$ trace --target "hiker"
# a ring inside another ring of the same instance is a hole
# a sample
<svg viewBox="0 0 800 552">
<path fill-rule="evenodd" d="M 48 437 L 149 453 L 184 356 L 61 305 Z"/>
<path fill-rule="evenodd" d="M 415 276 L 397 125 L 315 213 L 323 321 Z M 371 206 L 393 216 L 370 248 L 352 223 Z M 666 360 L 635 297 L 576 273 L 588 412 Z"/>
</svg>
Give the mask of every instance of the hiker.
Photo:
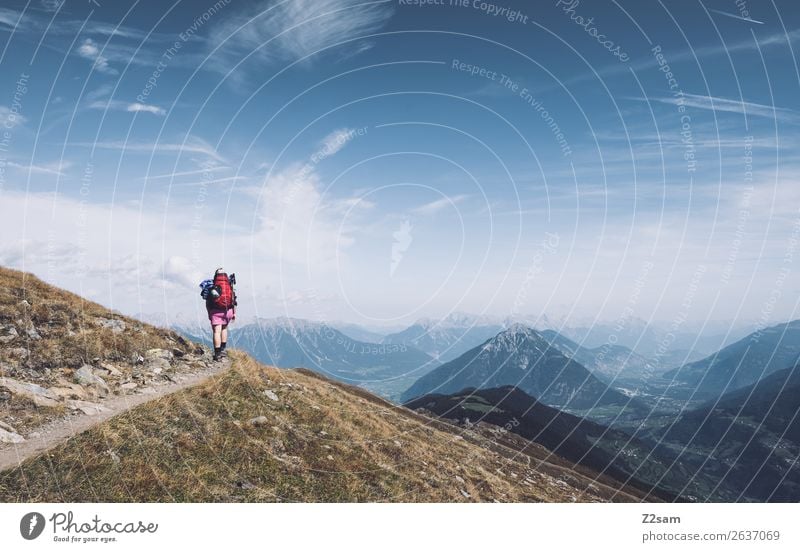
<svg viewBox="0 0 800 552">
<path fill-rule="evenodd" d="M 221 266 L 215 272 L 213 280 L 205 280 L 199 285 L 202 289 L 201 295 L 206 301 L 206 306 L 213 333 L 214 361 L 218 361 L 227 356 L 226 348 L 228 336 L 228 325 L 235 320 L 236 296 L 232 286 L 236 283 L 234 273 L 229 277 Z"/>
</svg>

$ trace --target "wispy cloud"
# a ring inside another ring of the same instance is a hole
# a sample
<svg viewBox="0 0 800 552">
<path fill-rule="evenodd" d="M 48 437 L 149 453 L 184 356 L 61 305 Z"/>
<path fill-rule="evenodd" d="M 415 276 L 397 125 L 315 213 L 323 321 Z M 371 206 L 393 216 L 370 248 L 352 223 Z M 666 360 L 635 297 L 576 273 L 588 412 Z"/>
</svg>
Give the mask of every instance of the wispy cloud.
<svg viewBox="0 0 800 552">
<path fill-rule="evenodd" d="M 682 99 L 671 97 L 648 98 L 649 100 L 672 105 L 678 105 L 682 103 L 688 107 L 707 110 L 736 113 L 744 115 L 778 120 L 791 123 L 800 123 L 800 112 L 789 109 L 757 103 L 703 95 L 685 94 Z M 643 98 L 634 98 L 640 101 L 648 101 Z"/>
<path fill-rule="evenodd" d="M 327 135 L 322 141 L 320 145 L 322 153 L 326 156 L 330 156 L 335 154 L 343 148 L 353 136 L 354 130 L 349 128 L 340 128 Z"/>
<path fill-rule="evenodd" d="M 173 186 L 178 187 L 197 186 L 201 185 L 220 184 L 231 182 L 235 182 L 245 180 L 247 180 L 247 177 L 239 175 L 233 176 L 220 178 L 196 181 L 188 182 L 184 182 L 173 184 Z"/>
<path fill-rule="evenodd" d="M 112 150 L 117 150 L 134 153 L 160 154 L 173 153 L 192 153 L 201 154 L 223 163 L 226 163 L 225 159 L 208 143 L 198 138 L 194 138 L 184 144 L 160 142 L 155 143 L 139 142 L 111 141 L 83 142 L 72 142 L 67 145 L 73 146 Z"/>
<path fill-rule="evenodd" d="M 41 41 L 42 46 L 60 53 L 67 49 L 76 35 L 80 34 L 81 40 L 70 54 L 92 61 L 95 71 L 115 76 L 119 73 L 114 64 L 122 66 L 135 65 L 148 67 L 154 65 L 167 45 L 175 41 L 175 34 L 150 31 L 102 21 L 93 18 L 87 21 L 73 18 L 65 10 L 59 1 L 55 0 L 50 1 L 44 0 L 39 7 L 29 5 L 23 10 L 0 7 L 0 33 L 9 33 L 13 32 L 17 35 L 26 35 L 29 40 Z M 195 57 L 188 53 L 183 58 Z"/>
<path fill-rule="evenodd" d="M 151 32 L 122 25 L 109 23 L 95 19 L 87 21 L 65 17 L 58 17 L 54 20 L 51 13 L 58 10 L 54 2 L 42 2 L 43 9 L 47 3 L 53 5 L 55 9 L 44 9 L 37 11 L 29 9 L 22 11 L 10 8 L 0 7 L 0 31 L 6 31 L 16 28 L 16 32 L 27 32 L 43 34 L 46 29 L 48 35 L 73 38 L 77 32 L 98 37 L 113 37 L 141 41 L 146 38 L 150 41 L 157 42 L 169 42 L 174 40 L 174 35 L 160 32 Z M 63 15 L 65 10 L 61 9 L 59 15 Z"/>
<path fill-rule="evenodd" d="M 429 216 L 434 214 L 449 206 L 454 206 L 468 198 L 468 195 L 457 195 L 453 196 L 449 196 L 438 199 L 414 208 L 412 212 L 418 215 Z"/>
<path fill-rule="evenodd" d="M 699 60 L 741 52 L 755 51 L 794 43 L 800 40 L 800 29 L 795 29 L 784 33 L 777 33 L 761 36 L 746 38 L 736 42 L 731 42 L 680 49 L 668 52 L 668 57 L 670 64 L 674 65 L 688 60 L 695 64 L 695 58 Z M 593 69 L 556 83 L 538 87 L 533 91 L 539 93 L 543 91 L 557 89 L 582 82 L 595 80 L 633 71 L 638 71 L 656 66 L 658 61 L 649 54 L 626 64 L 617 63 L 600 68 L 596 70 Z"/>
<path fill-rule="evenodd" d="M 7 166 L 26 172 L 41 174 L 61 176 L 65 176 L 65 170 L 71 166 L 71 162 L 61 162 L 44 165 L 26 164 L 21 164 L 14 162 L 8 161 Z"/>
<path fill-rule="evenodd" d="M 108 110 L 116 110 L 130 112 L 141 112 L 150 113 L 155 115 L 164 116 L 167 112 L 162 108 L 157 106 L 135 102 L 134 103 L 117 100 L 97 100 L 89 104 L 89 107 L 93 109 Z"/>
<path fill-rule="evenodd" d="M 65 0 L 40 0 L 39 4 L 42 10 L 48 12 L 57 12 L 61 7 L 64 4 Z"/>
<path fill-rule="evenodd" d="M 29 23 L 29 19 L 23 17 L 21 12 L 7 8 L 0 7 L 0 30 L 7 31 L 17 30 L 22 31 L 30 30 L 31 25 Z"/>
<path fill-rule="evenodd" d="M 220 171 L 229 170 L 229 167 L 223 166 L 219 166 L 213 167 L 187 171 L 181 171 L 164 174 L 142 177 L 141 180 L 152 180 L 169 178 L 171 179 L 186 176 L 217 172 Z"/>
<path fill-rule="evenodd" d="M 259 2 L 257 6 L 227 20 L 212 30 L 208 44 L 216 50 L 211 60 L 212 66 L 227 73 L 236 62 L 252 52 L 256 52 L 256 59 L 269 62 L 294 61 L 339 42 L 371 33 L 381 28 L 393 14 L 393 2 L 389 0 L 367 3 L 357 0 L 291 0 L 275 3 Z M 359 46 L 362 50 L 369 47 L 368 42 Z M 349 46 L 348 53 L 355 47 Z"/>
</svg>

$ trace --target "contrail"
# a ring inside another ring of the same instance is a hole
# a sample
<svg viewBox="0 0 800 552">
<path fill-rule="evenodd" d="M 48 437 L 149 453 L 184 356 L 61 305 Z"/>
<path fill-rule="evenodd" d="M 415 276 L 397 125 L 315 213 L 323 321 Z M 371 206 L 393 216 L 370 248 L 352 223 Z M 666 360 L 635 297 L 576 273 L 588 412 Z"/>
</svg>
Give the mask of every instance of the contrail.
<svg viewBox="0 0 800 552">
<path fill-rule="evenodd" d="M 726 12 L 715 9 L 709 8 L 709 11 L 722 15 L 732 18 L 753 23 L 760 24 L 764 24 L 764 22 L 740 16 Z"/>
</svg>

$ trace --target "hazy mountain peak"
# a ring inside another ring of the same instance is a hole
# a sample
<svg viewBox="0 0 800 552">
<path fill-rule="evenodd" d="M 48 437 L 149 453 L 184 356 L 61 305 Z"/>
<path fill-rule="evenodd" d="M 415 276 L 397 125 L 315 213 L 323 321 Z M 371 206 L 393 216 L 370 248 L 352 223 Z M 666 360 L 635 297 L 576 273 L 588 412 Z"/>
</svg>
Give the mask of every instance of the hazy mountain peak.
<svg viewBox="0 0 800 552">
<path fill-rule="evenodd" d="M 518 344 L 525 340 L 533 339 L 537 340 L 543 337 L 534 329 L 522 323 L 514 323 L 504 330 L 497 334 L 497 336 L 491 340 L 489 344 Z"/>
<path fill-rule="evenodd" d="M 428 330 L 435 329 L 469 328 L 478 326 L 497 325 L 501 324 L 500 320 L 489 315 L 475 314 L 459 311 L 453 311 L 443 318 L 438 319 L 426 317 L 419 319 L 414 323 Z"/>
</svg>

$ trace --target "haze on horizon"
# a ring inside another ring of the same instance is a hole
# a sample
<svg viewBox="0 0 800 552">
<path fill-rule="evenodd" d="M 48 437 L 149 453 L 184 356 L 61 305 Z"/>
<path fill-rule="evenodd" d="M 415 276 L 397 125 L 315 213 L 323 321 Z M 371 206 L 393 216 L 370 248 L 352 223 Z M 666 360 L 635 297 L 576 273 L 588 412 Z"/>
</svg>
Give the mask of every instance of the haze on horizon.
<svg viewBox="0 0 800 552">
<path fill-rule="evenodd" d="M 639 319 L 680 327 L 766 326 L 798 318 L 800 217 L 798 127 L 800 123 L 800 72 L 794 53 L 800 39 L 800 7 L 787 0 L 772 4 L 713 0 L 703 3 L 665 2 L 655 6 L 632 1 L 580 3 L 472 2 L 421 6 L 398 0 L 365 4 L 350 0 L 260 1 L 247 6 L 219 0 L 165 4 L 147 0 L 130 7 L 111 3 L 5 0 L 0 7 L 0 217 L 0 265 L 22 269 L 127 314 L 171 321 L 204 317 L 197 284 L 220 265 L 236 273 L 243 318 L 285 316 L 397 327 L 423 317 L 439 318 L 457 312 L 576 321 Z"/>
</svg>

